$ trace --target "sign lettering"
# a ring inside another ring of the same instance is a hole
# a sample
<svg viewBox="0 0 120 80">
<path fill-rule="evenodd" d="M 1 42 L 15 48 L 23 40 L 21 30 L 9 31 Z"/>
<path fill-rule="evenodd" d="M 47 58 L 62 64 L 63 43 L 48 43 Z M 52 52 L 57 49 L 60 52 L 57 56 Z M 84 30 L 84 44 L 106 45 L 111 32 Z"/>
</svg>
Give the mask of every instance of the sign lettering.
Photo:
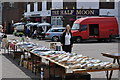
<svg viewBox="0 0 120 80">
<path fill-rule="evenodd" d="M 55 10 L 52 10 L 52 16 L 56 16 L 69 15 L 75 15 L 78 16 L 76 15 L 87 16 L 99 16 L 99 10 L 97 9 L 59 9 Z"/>
</svg>

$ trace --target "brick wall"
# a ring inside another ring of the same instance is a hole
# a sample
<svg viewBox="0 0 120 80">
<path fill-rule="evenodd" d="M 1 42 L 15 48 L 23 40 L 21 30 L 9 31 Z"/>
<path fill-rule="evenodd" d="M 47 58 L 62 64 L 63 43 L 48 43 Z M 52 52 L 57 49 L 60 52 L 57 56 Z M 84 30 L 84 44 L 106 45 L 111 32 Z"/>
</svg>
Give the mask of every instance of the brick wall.
<svg viewBox="0 0 120 80">
<path fill-rule="evenodd" d="M 0 26 L 2 23 L 2 4 L 0 2 Z"/>
<path fill-rule="evenodd" d="M 27 4 L 24 2 L 15 2 L 13 5 L 13 7 L 10 7 L 10 3 L 9 2 L 5 2 L 4 4 L 3 2 L 3 16 L 2 14 L 3 18 L 2 17 L 3 22 L 1 23 L 5 24 L 6 22 L 6 33 L 12 33 L 12 29 L 11 24 L 12 26 L 12 20 L 15 22 L 19 22 L 23 16 L 24 11 L 26 7 L 25 5 Z"/>
</svg>

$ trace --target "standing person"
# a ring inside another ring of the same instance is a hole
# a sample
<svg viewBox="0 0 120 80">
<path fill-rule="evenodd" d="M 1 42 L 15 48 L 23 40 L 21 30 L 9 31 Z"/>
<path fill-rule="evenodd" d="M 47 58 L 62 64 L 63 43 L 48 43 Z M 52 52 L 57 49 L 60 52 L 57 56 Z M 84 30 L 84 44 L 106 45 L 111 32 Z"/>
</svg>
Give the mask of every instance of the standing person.
<svg viewBox="0 0 120 80">
<path fill-rule="evenodd" d="M 27 27 L 26 32 L 26 36 L 30 37 L 30 31 Z"/>
<path fill-rule="evenodd" d="M 73 45 L 73 44 L 72 36 L 71 29 L 70 25 L 67 25 L 66 28 L 61 37 L 61 42 L 63 51 L 71 53 Z"/>
<path fill-rule="evenodd" d="M 4 31 L 2 30 L 3 26 L 1 24 L 0 27 L 0 51 L 1 49 L 2 44 L 1 46 L 3 34 L 2 32 Z"/>
<path fill-rule="evenodd" d="M 33 38 L 36 38 L 37 32 L 37 30 L 35 29 L 32 35 Z"/>
</svg>

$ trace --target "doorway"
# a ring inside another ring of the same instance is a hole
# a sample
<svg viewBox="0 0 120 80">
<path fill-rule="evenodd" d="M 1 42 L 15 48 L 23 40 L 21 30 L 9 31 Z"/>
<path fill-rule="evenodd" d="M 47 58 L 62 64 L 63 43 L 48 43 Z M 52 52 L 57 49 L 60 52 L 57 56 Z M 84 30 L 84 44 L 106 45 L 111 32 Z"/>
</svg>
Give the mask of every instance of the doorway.
<svg viewBox="0 0 120 80">
<path fill-rule="evenodd" d="M 92 36 L 99 36 L 99 24 L 89 24 L 89 35 Z"/>
</svg>

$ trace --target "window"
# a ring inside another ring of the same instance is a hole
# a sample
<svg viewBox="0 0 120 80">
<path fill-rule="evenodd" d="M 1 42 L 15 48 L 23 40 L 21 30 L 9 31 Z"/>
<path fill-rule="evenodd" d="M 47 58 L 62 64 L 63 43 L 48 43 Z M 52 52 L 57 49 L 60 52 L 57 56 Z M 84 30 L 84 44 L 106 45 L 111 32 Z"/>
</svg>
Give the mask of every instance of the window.
<svg viewBox="0 0 120 80">
<path fill-rule="evenodd" d="M 79 30 L 80 24 L 76 23 L 74 25 L 73 23 L 72 30 Z"/>
<path fill-rule="evenodd" d="M 30 2 L 30 6 L 31 12 L 34 11 L 34 3 L 32 2 Z"/>
<path fill-rule="evenodd" d="M 38 11 L 41 11 L 42 9 L 42 2 L 38 2 Z"/>
<path fill-rule="evenodd" d="M 82 31 L 87 30 L 87 25 L 85 23 L 83 26 L 82 24 L 80 30 Z"/>
<path fill-rule="evenodd" d="M 64 1 L 63 4 L 63 8 L 66 9 L 66 8 L 71 9 L 76 9 L 76 0 L 62 0 Z"/>
<path fill-rule="evenodd" d="M 62 32 L 66 29 L 52 29 L 48 32 Z"/>
<path fill-rule="evenodd" d="M 47 10 L 50 10 L 51 6 L 52 8 L 52 4 L 51 0 L 48 2 L 47 3 Z"/>
<path fill-rule="evenodd" d="M 58 29 L 52 29 L 51 32 L 58 32 Z"/>
<path fill-rule="evenodd" d="M 66 29 L 58 29 L 58 32 L 62 32 Z"/>
<path fill-rule="evenodd" d="M 59 16 L 59 18 L 57 15 L 56 17 L 52 17 L 52 20 L 51 21 L 53 26 L 62 26 L 63 25 L 63 21 L 60 19 L 63 18 Z"/>
<path fill-rule="evenodd" d="M 114 9 L 115 4 L 114 0 L 108 0 L 110 1 L 106 0 L 100 0 L 99 4 L 99 8 L 102 9 Z"/>
<path fill-rule="evenodd" d="M 10 2 L 9 5 L 10 7 L 14 7 L 14 2 Z"/>
</svg>

